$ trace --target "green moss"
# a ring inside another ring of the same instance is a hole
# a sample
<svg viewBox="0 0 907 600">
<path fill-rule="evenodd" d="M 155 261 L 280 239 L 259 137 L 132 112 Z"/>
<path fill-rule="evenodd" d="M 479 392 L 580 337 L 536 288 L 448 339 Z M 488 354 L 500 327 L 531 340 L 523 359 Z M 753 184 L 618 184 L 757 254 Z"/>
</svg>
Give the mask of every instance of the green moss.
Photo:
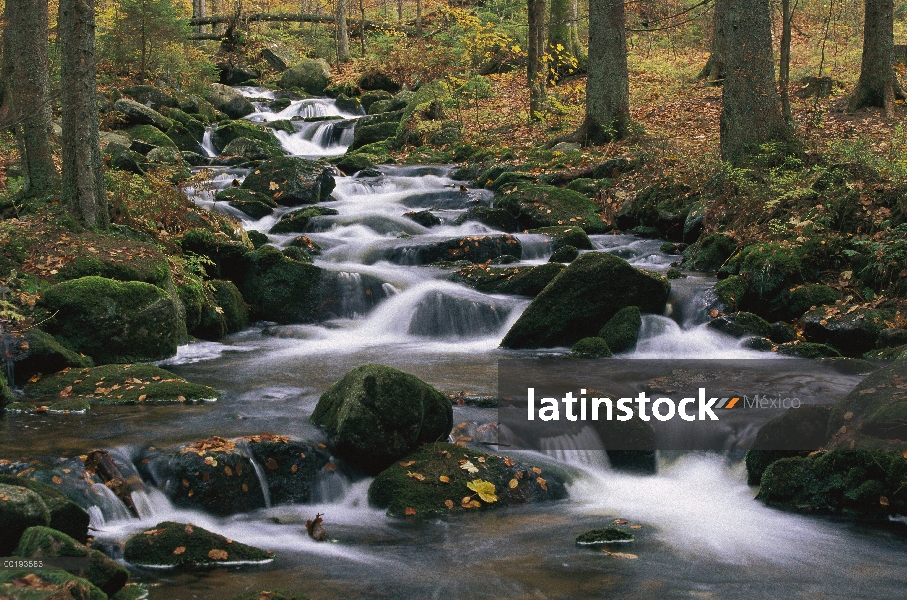
<svg viewBox="0 0 907 600">
<path fill-rule="evenodd" d="M 179 298 L 185 309 L 185 315 L 186 329 L 191 333 L 199 326 L 202 316 L 202 312 L 206 302 L 206 297 L 204 283 L 200 278 L 193 276 L 188 276 L 184 282 L 177 286 L 177 293 Z"/>
<path fill-rule="evenodd" d="M 296 206 L 304 204 L 313 204 L 328 198 L 336 185 L 330 168 L 319 162 L 296 157 L 283 157 L 273 159 L 263 163 L 245 178 L 241 186 L 244 189 L 253 190 L 268 196 L 279 205 L 288 206 Z"/>
<path fill-rule="evenodd" d="M 894 314 L 887 310 L 878 310 L 862 309 L 843 311 L 827 311 L 823 308 L 817 308 L 805 314 L 802 318 L 805 336 L 812 342 L 829 344 L 845 355 L 857 357 L 875 348 L 880 332 L 887 327 L 885 321 L 893 318 Z"/>
<path fill-rule="evenodd" d="M 74 413 L 83 413 L 90 409 L 90 404 L 87 400 L 81 399 L 67 399 L 59 401 L 53 403 L 47 407 L 47 412 L 52 413 L 61 413 L 65 414 Z"/>
<path fill-rule="evenodd" d="M 275 321 L 279 323 L 306 323 L 315 321 L 321 300 L 320 295 L 321 270 L 313 265 L 288 258 L 272 246 L 265 245 L 250 254 L 250 266 L 241 288 L 243 297 L 249 302 L 252 318 Z"/>
<path fill-rule="evenodd" d="M 353 150 L 362 149 L 363 147 L 396 137 L 398 123 L 393 121 L 383 122 L 357 126 L 354 135 L 354 141 L 350 148 Z"/>
<path fill-rule="evenodd" d="M 519 183 L 503 187 L 496 196 L 493 207 L 506 209 L 516 218 L 521 228 L 527 230 L 555 226 L 577 226 L 589 233 L 604 233 L 608 228 L 599 216 L 599 207 L 588 198 L 574 191 L 550 186 L 527 183 Z"/>
<path fill-rule="evenodd" d="M 267 127 L 255 124 L 247 120 L 234 120 L 220 125 L 213 131 L 211 137 L 213 145 L 221 152 L 234 140 L 240 138 L 244 138 L 261 142 L 266 145 L 276 149 L 280 149 L 280 143 L 276 136 Z"/>
<path fill-rule="evenodd" d="M 531 230 L 530 233 L 538 233 L 553 238 L 553 248 L 556 250 L 564 246 L 570 245 L 580 250 L 593 250 L 594 246 L 585 231 L 581 227 L 560 226 L 555 227 L 545 227 Z"/>
<path fill-rule="evenodd" d="M 750 288 L 759 300 L 772 300 L 784 289 L 800 283 L 808 273 L 803 263 L 802 252 L 799 248 L 780 242 L 769 242 L 747 246 L 731 259 L 741 275 L 749 281 Z"/>
<path fill-rule="evenodd" d="M 502 347 L 519 348 L 570 346 L 582 338 L 595 336 L 610 318 L 625 306 L 638 306 L 641 311 L 659 314 L 663 311 L 670 289 L 670 283 L 664 278 L 643 272 L 631 266 L 625 261 L 609 253 L 590 252 L 582 255 L 552 280 L 523 313 L 502 341 Z"/>
<path fill-rule="evenodd" d="M 567 189 L 575 191 L 589 197 L 595 197 L 599 192 L 612 186 L 614 180 L 606 178 L 602 179 L 579 178 L 572 181 L 567 185 Z"/>
<path fill-rule="evenodd" d="M 778 318 L 784 320 L 792 320 L 800 317 L 812 308 L 827 305 L 831 305 L 840 299 L 840 292 L 829 286 L 821 284 L 806 284 L 782 291 L 773 307 L 773 314 Z"/>
<path fill-rule="evenodd" d="M 52 317 L 45 326 L 60 342 L 72 350 L 88 355 L 97 363 L 120 363 L 158 360 L 175 355 L 182 325 L 173 300 L 166 292 L 153 285 L 137 281 L 120 282 L 100 277 L 91 276 L 56 284 L 45 293 L 39 305 Z"/>
<path fill-rule="evenodd" d="M 733 275 L 717 282 L 715 286 L 714 291 L 718 299 L 728 311 L 736 311 L 747 292 L 749 285 L 746 279 L 739 276 Z"/>
<path fill-rule="evenodd" d="M 804 358 L 816 359 L 823 358 L 841 358 L 842 356 L 836 349 L 824 344 L 805 342 L 790 342 L 782 344 L 778 347 L 778 353 L 790 356 L 798 356 Z"/>
<path fill-rule="evenodd" d="M 161 522 L 153 528 L 132 537 L 125 544 L 124 559 L 134 565 L 160 567 L 197 566 L 213 566 L 226 563 L 263 563 L 273 561 L 273 553 L 269 552 L 231 540 L 193 525 L 171 522 Z M 185 550 L 179 552 L 179 547 Z M 224 553 L 212 552 L 218 550 Z"/>
<path fill-rule="evenodd" d="M 127 130 L 131 139 L 156 147 L 167 147 L 177 149 L 176 145 L 163 131 L 152 125 L 139 125 Z"/>
<path fill-rule="evenodd" d="M 621 529 L 613 527 L 607 527 L 588 531 L 576 537 L 576 545 L 596 547 L 614 543 L 626 543 L 635 541 L 635 537 L 630 533 Z"/>
<path fill-rule="evenodd" d="M 51 376 L 27 385 L 24 390 L 27 395 L 39 401 L 60 397 L 60 392 L 71 387 L 69 393 L 70 397 L 85 399 L 92 405 L 114 405 L 135 404 L 143 402 L 177 402 L 181 396 L 188 402 L 217 399 L 221 395 L 213 388 L 190 383 L 168 371 L 151 365 L 139 364 L 126 365 L 120 364 L 112 364 L 84 369 L 74 369 Z"/>
<path fill-rule="evenodd" d="M 701 238 L 694 244 L 687 247 L 683 254 L 684 258 L 683 267 L 694 270 L 716 272 L 736 250 L 737 244 L 732 238 L 721 234 L 711 234 Z"/>
<path fill-rule="evenodd" d="M 172 281 L 170 268 L 166 256 L 157 249 L 151 249 L 142 244 L 141 252 L 134 255 L 130 253 L 124 258 L 119 255 L 116 259 L 91 255 L 79 257 L 72 263 L 66 265 L 60 269 L 56 277 L 57 281 L 61 281 L 91 276 L 96 276 L 121 281 L 137 281 L 153 284 L 165 290 Z"/>
<path fill-rule="evenodd" d="M 226 334 L 237 332 L 247 327 L 249 320 L 249 311 L 238 288 L 232 283 L 228 281 L 215 280 L 210 283 L 214 299 L 224 319 Z"/>
<path fill-rule="evenodd" d="M 635 306 L 628 306 L 617 312 L 602 328 L 598 333 L 598 337 L 604 339 L 611 351 L 617 353 L 632 349 L 636 346 L 641 325 L 641 314 L 639 308 Z"/>
<path fill-rule="evenodd" d="M 232 140 L 221 150 L 220 154 L 226 156 L 239 156 L 251 161 L 254 160 L 265 160 L 285 156 L 286 152 L 281 148 L 265 142 L 244 137 L 239 137 Z"/>
<path fill-rule="evenodd" d="M 15 398 L 11 390 L 4 374 L 0 373 L 0 408 L 14 404 Z"/>
<path fill-rule="evenodd" d="M 43 569 L 39 570 L 8 570 L 0 571 L 0 597 L 16 600 L 67 600 L 71 599 L 88 600 L 107 600 L 108 596 L 99 589 L 86 580 L 72 575 L 64 571 Z M 38 584 L 23 588 L 18 582 L 26 578 Z"/>
<path fill-rule="evenodd" d="M 150 594 L 148 588 L 145 584 L 137 583 L 127 583 L 125 587 L 112 596 L 110 596 L 110 600 L 148 600 Z"/>
<path fill-rule="evenodd" d="M 374 506 L 387 509 L 388 515 L 398 517 L 406 516 L 408 511 L 418 517 L 429 517 L 478 509 L 491 509 L 529 502 L 561 499 L 567 496 L 566 489 L 556 476 L 525 464 L 516 463 L 507 458 L 441 442 L 425 445 L 380 473 L 369 487 L 369 501 Z M 493 484 L 497 502 L 482 501 L 467 485 L 475 479 Z M 476 501 L 478 506 L 466 508 L 463 504 L 464 497 Z M 477 471 L 471 472 L 463 468 L 467 462 Z M 442 475 L 450 481 L 441 481 Z"/>
<path fill-rule="evenodd" d="M 829 438 L 846 425 L 860 424 L 860 430 L 863 434 L 884 439 L 907 439 L 907 394 L 902 388 L 904 379 L 907 375 L 907 360 L 899 359 L 877 370 L 864 379 L 855 389 L 833 408 L 828 427 Z M 848 412 L 854 416 L 851 422 L 844 418 Z"/>
<path fill-rule="evenodd" d="M 327 216 L 339 214 L 337 210 L 328 207 L 316 206 L 311 207 L 294 211 L 283 216 L 268 232 L 272 234 L 299 233 L 306 231 L 307 227 L 312 219 L 321 216 Z"/>
<path fill-rule="evenodd" d="M 746 312 L 739 312 L 721 316 L 711 321 L 708 326 L 713 329 L 723 332 L 735 337 L 739 338 L 750 335 L 766 338 L 772 337 L 773 331 L 772 325 L 757 315 Z"/>
<path fill-rule="evenodd" d="M 802 405 L 801 408 L 789 410 L 779 417 L 760 427 L 756 437 L 745 456 L 745 461 L 749 485 L 758 485 L 767 467 L 779 459 L 805 455 L 824 446 L 828 438 L 827 429 L 832 407 L 825 405 Z"/>
<path fill-rule="evenodd" d="M 211 259 L 215 264 L 213 268 L 205 267 L 207 276 L 223 279 L 227 279 L 239 284 L 244 278 L 249 266 L 250 247 L 221 233 L 217 234 L 205 229 L 193 229 L 184 233 L 180 243 L 184 251 L 191 252 Z"/>
<path fill-rule="evenodd" d="M 574 344 L 571 350 L 572 355 L 582 358 L 604 358 L 612 356 L 612 352 L 605 340 L 598 337 L 587 337 L 581 339 Z"/>
<path fill-rule="evenodd" d="M 50 522 L 50 511 L 39 494 L 26 488 L 25 486 L 0 484 L 0 494 L 4 499 L 0 501 L 0 530 L 3 534 L 0 538 L 0 555 L 8 557 L 18 543 L 21 536 L 28 528 L 38 526 L 47 526 Z"/>
<path fill-rule="evenodd" d="M 557 275 L 565 268 L 563 264 L 553 263 L 549 263 L 533 267 L 507 267 L 503 268 L 487 267 L 480 265 L 472 265 L 462 268 L 451 276 L 451 280 L 466 284 L 484 293 L 496 293 L 521 295 L 533 297 L 539 294 L 548 284 Z"/>
<path fill-rule="evenodd" d="M 324 429 L 334 444 L 338 453 L 354 466 L 365 471 L 375 473 L 416 448 L 420 444 L 446 438 L 453 426 L 451 405 L 440 392 L 413 375 L 384 365 L 369 364 L 354 368 L 322 394 L 311 417 L 313 423 Z"/>
<path fill-rule="evenodd" d="M 354 154 L 345 154 L 330 161 L 343 172 L 347 174 L 352 174 L 365 169 L 373 168 L 379 161 L 377 156 L 360 151 Z"/>
<path fill-rule="evenodd" d="M 199 122 L 195 121 L 190 118 L 188 125 L 183 123 L 177 122 L 172 125 L 166 132 L 167 137 L 171 139 L 180 151 L 195 152 L 199 152 L 205 131 L 203 126 Z"/>
<path fill-rule="evenodd" d="M 118 563 L 97 550 L 91 550 L 66 534 L 47 527 L 36 526 L 30 528 L 24 532 L 12 556 L 25 558 L 44 557 L 79 557 L 90 556 L 90 562 L 87 570 L 71 570 L 70 573 L 87 580 L 107 594 L 114 594 L 124 586 L 129 577 L 128 571 Z"/>
<path fill-rule="evenodd" d="M 255 249 L 257 249 L 264 245 L 269 243 L 269 239 L 267 235 L 254 230 L 248 230 L 247 234 Z"/>
</svg>

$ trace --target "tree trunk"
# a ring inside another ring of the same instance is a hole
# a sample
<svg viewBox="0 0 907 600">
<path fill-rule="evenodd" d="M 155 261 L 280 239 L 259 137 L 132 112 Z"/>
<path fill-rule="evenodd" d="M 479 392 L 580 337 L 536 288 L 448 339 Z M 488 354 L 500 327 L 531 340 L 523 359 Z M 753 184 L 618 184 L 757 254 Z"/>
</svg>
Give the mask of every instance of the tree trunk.
<svg viewBox="0 0 907 600">
<path fill-rule="evenodd" d="M 359 32 L 361 48 L 362 56 L 364 57 L 366 53 L 365 28 L 365 13 L 363 0 L 359 0 L 360 20 L 359 28 Z"/>
<path fill-rule="evenodd" d="M 421 38 L 423 34 L 422 27 L 422 0 L 416 0 L 416 34 L 418 38 Z"/>
<path fill-rule="evenodd" d="M 350 58 L 349 41 L 349 35 L 347 25 L 347 10 L 348 12 L 347 0 L 336 0 L 336 13 L 335 17 L 336 21 L 337 48 L 338 62 L 343 63 L 349 62 Z"/>
<path fill-rule="evenodd" d="M 206 17 L 206 0 L 193 0 L 192 11 L 193 9 L 192 16 L 194 18 Z M 204 33 L 204 25 L 200 25 L 196 27 L 196 33 L 200 34 Z"/>
<path fill-rule="evenodd" d="M 790 122 L 792 115 L 790 103 L 789 88 L 790 53 L 791 47 L 791 30 L 792 14 L 790 4 L 790 0 L 782 0 L 782 32 L 780 46 L 779 81 L 779 88 L 782 110 L 782 115 L 785 120 Z"/>
<path fill-rule="evenodd" d="M 62 168 L 62 199 L 81 223 L 90 229 L 105 229 L 110 223 L 102 167 L 98 127 L 98 110 L 96 94 L 95 15 L 94 0 L 59 0 L 58 32 L 61 60 Z"/>
<path fill-rule="evenodd" d="M 403 0 L 397 0 L 397 8 L 398 22 L 403 20 Z"/>
<path fill-rule="evenodd" d="M 710 56 L 705 66 L 698 75 L 697 79 L 705 79 L 714 84 L 722 82 L 725 76 L 727 45 L 727 35 L 724 29 L 720 24 L 725 10 L 725 6 L 728 0 L 716 0 L 713 9 L 713 29 L 710 50 Z"/>
<path fill-rule="evenodd" d="M 4 65 L 3 76 L 6 86 L 3 104 L 8 110 L 6 121 L 12 123 L 20 149 L 22 169 L 24 176 L 23 196 L 41 197 L 48 194 L 53 190 L 57 172 L 53 160 L 50 142 L 52 117 L 48 75 L 48 6 L 46 0 L 16 0 L 5 4 L 5 16 L 7 23 L 4 33 Z"/>
<path fill-rule="evenodd" d="M 884 108 L 887 116 L 893 116 L 895 97 L 905 99 L 905 94 L 898 81 L 893 66 L 893 0 L 865 0 L 865 9 L 864 33 L 861 72 L 856 88 L 848 101 L 848 108 L 852 111 L 865 106 L 878 106 Z"/>
<path fill-rule="evenodd" d="M 577 23 L 577 0 L 551 0 L 550 7 L 550 14 L 548 28 L 548 38 L 549 54 L 559 58 L 558 64 L 567 67 L 571 59 L 575 57 L 577 64 L 573 67 L 574 71 L 581 63 L 585 62 L 585 53 L 579 38 Z M 563 68 L 564 72 L 569 72 L 569 68 Z"/>
<path fill-rule="evenodd" d="M 580 131 L 584 143 L 596 145 L 627 136 L 630 121 L 629 98 L 629 83 L 625 26 L 625 10 L 623 0 L 590 0 L 589 37 L 589 56 L 587 69 L 586 100 L 586 116 Z"/>
<path fill-rule="evenodd" d="M 726 70 L 722 98 L 722 110 L 720 122 L 720 145 L 722 159 L 734 163 L 766 142 L 790 140 L 790 132 L 781 114 L 775 78 L 771 31 L 769 0 L 726 0 L 726 7 L 719 25 L 727 39 Z"/>
<path fill-rule="evenodd" d="M 545 18 L 545 0 L 528 0 L 528 41 L 527 56 L 527 76 L 530 95 L 530 122 L 539 119 L 546 98 L 545 83 L 547 79 L 547 75 L 542 58 L 545 46 L 544 22 Z"/>
</svg>

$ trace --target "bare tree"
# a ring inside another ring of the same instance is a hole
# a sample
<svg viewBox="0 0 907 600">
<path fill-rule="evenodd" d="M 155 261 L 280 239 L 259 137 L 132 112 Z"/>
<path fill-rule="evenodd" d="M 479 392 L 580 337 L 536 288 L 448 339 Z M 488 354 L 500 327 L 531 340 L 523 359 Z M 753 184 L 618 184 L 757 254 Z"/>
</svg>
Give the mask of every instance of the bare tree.
<svg viewBox="0 0 907 600">
<path fill-rule="evenodd" d="M 898 81 L 893 66 L 893 0 L 865 0 L 865 12 L 863 50 L 860 76 L 856 87 L 848 101 L 848 108 L 853 111 L 865 106 L 879 106 L 884 108 L 886 115 L 890 117 L 894 115 L 894 98 L 906 99 L 907 96 Z"/>
<path fill-rule="evenodd" d="M 698 75 L 698 79 L 705 79 L 713 83 L 719 83 L 724 79 L 727 47 L 727 41 L 725 31 L 720 25 L 720 22 L 723 17 L 724 8 L 727 0 L 715 0 L 713 8 L 713 28 L 710 49 L 710 55 L 706 64 Z"/>
<path fill-rule="evenodd" d="M 60 0 L 58 19 L 58 34 L 61 58 L 62 161 L 62 198 L 82 225 L 92 229 L 105 229 L 110 223 L 102 167 L 98 126 L 99 118 L 96 93 L 95 18 L 94 0 Z"/>
<path fill-rule="evenodd" d="M 350 58 L 349 39 L 347 24 L 348 0 L 336 0 L 336 12 L 335 16 L 336 22 L 337 49 L 338 63 L 344 63 L 349 62 Z"/>
<path fill-rule="evenodd" d="M 546 100 L 545 84 L 547 79 L 547 72 L 542 58 L 545 50 L 545 0 L 528 0 L 528 23 L 527 76 L 530 95 L 530 121 L 538 119 L 539 115 Z"/>
</svg>

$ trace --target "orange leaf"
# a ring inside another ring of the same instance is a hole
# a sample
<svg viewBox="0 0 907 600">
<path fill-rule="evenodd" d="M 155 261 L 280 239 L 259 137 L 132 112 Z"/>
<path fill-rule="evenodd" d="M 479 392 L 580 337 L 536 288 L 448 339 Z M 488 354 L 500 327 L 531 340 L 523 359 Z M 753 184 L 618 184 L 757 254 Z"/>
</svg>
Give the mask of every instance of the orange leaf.
<svg viewBox="0 0 907 600">
<path fill-rule="evenodd" d="M 184 531 L 187 535 L 191 535 L 194 531 L 192 524 L 187 524 L 184 529 Z"/>
<path fill-rule="evenodd" d="M 454 502 L 451 500 L 449 499 L 445 501 L 445 506 L 450 510 L 454 508 Z"/>
<path fill-rule="evenodd" d="M 532 471 L 538 475 L 539 475 L 543 472 L 542 471 L 541 469 L 537 467 L 533 467 L 532 470 Z"/>
<path fill-rule="evenodd" d="M 278 464 L 274 458 L 270 458 L 265 462 L 265 466 L 270 470 L 274 470 L 278 469 Z"/>
<path fill-rule="evenodd" d="M 439 478 L 440 481 L 444 483 L 450 483 L 450 479 L 448 476 L 442 475 Z"/>
<path fill-rule="evenodd" d="M 60 477 L 55 475 L 55 476 L 52 477 L 53 484 L 54 483 L 58 485 L 62 483 L 62 479 Z"/>
<path fill-rule="evenodd" d="M 416 463 L 415 462 L 414 460 L 411 460 L 407 461 L 399 463 L 401 467 L 407 467 L 411 466 Z"/>
<path fill-rule="evenodd" d="M 225 560 L 228 558 L 228 554 L 226 551 L 218 549 L 213 549 L 208 552 L 208 557 L 214 560 Z"/>
<path fill-rule="evenodd" d="M 536 482 L 540 485 L 542 489 L 547 491 L 547 484 L 546 480 L 540 477 L 536 478 Z"/>
<path fill-rule="evenodd" d="M 879 501 L 881 506 L 882 505 L 885 506 L 889 506 L 889 501 L 887 497 L 885 496 L 881 496 Z"/>
<path fill-rule="evenodd" d="M 509 488 L 512 489 L 518 487 L 518 480 L 514 478 L 515 479 L 511 479 L 509 483 Z"/>
<path fill-rule="evenodd" d="M 415 509 L 410 507 L 406 507 L 405 512 L 406 516 L 411 516 L 416 515 L 416 511 Z"/>
<path fill-rule="evenodd" d="M 614 525 L 615 524 L 622 525 L 629 523 L 627 519 L 619 518 L 613 520 Z"/>
<path fill-rule="evenodd" d="M 178 547 L 174 549 L 173 554 L 175 555 L 179 555 L 183 554 L 186 550 L 186 546 L 178 546 Z"/>
</svg>

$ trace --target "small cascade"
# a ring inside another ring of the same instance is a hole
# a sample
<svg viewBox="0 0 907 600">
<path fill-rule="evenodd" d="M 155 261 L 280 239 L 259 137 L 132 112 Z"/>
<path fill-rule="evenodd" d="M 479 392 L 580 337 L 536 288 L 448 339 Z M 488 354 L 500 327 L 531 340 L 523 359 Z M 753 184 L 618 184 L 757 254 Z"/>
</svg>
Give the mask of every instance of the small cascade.
<svg viewBox="0 0 907 600">
<path fill-rule="evenodd" d="M 103 484 L 98 483 L 91 485 L 91 491 L 95 494 L 94 505 L 87 509 L 91 518 L 90 525 L 95 528 L 99 529 L 108 523 L 116 521 L 125 521 L 134 518 L 130 511 L 120 498 L 109 488 Z"/>
<path fill-rule="evenodd" d="M 253 467 L 262 490 L 265 506 L 267 509 L 272 507 L 270 492 L 265 475 L 264 471 L 262 467 L 255 458 L 247 441 L 243 440 L 238 442 L 236 447 L 242 451 L 249 460 Z"/>
<path fill-rule="evenodd" d="M 215 125 L 206 127 L 201 146 L 207 157 L 212 158 L 217 157 L 219 154 L 213 144 L 212 136 Z"/>
<path fill-rule="evenodd" d="M 417 306 L 410 321 L 408 333 L 415 335 L 429 337 L 473 337 L 479 335 L 488 335 L 499 331 L 510 312 L 508 308 L 486 303 L 482 300 L 450 296 L 441 291 L 435 291 L 425 295 Z"/>
</svg>

